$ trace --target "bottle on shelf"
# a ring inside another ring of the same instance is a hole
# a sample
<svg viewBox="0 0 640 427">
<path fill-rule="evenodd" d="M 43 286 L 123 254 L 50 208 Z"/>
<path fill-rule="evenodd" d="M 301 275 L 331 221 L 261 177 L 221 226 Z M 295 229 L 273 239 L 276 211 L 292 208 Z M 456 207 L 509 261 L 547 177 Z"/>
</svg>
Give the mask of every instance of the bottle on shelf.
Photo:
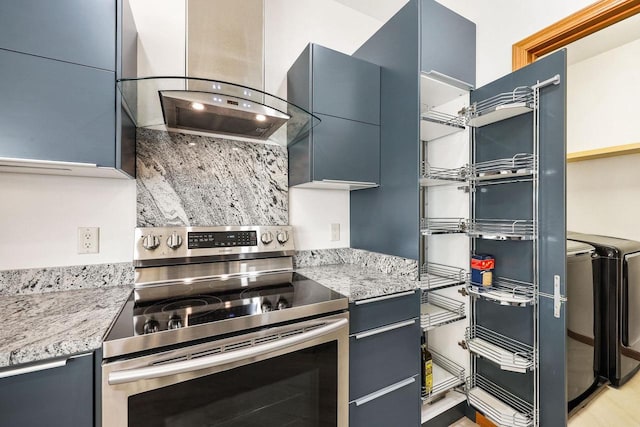
<svg viewBox="0 0 640 427">
<path fill-rule="evenodd" d="M 425 394 L 429 394 L 431 392 L 433 385 L 433 371 L 432 356 L 428 349 L 426 344 L 426 340 L 424 335 L 422 335 L 421 340 L 421 356 L 422 362 L 421 366 L 422 370 L 422 389 Z"/>
</svg>

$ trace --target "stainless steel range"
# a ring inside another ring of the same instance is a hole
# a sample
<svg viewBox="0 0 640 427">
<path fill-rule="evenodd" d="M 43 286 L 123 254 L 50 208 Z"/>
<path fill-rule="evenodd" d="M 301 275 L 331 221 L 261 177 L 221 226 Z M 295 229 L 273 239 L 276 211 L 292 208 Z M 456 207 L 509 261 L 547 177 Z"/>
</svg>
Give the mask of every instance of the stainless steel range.
<svg viewBox="0 0 640 427">
<path fill-rule="evenodd" d="M 343 296 L 293 271 L 293 249 L 292 228 L 264 226 L 228 226 L 222 227 L 140 228 L 136 232 L 134 291 L 108 333 L 103 345 L 102 384 L 102 426 L 157 426 L 348 426 L 348 300 Z"/>
</svg>

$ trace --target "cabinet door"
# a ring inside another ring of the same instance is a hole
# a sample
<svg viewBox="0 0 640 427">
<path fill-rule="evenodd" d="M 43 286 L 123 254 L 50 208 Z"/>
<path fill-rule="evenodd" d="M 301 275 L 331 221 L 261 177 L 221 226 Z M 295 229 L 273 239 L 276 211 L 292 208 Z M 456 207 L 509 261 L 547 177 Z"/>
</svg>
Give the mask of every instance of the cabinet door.
<svg viewBox="0 0 640 427">
<path fill-rule="evenodd" d="M 312 73 L 313 101 L 313 111 L 319 113 L 372 124 L 380 124 L 380 67 L 360 59 L 314 44 L 312 54 L 313 69 Z"/>
<path fill-rule="evenodd" d="M 68 427 L 73 426 L 88 427 L 93 425 L 93 360 L 92 353 L 84 356 L 69 359 L 65 366 L 8 377 L 0 380 L 0 427 L 39 427 L 43 426 L 56 427 Z"/>
<path fill-rule="evenodd" d="M 0 157 L 89 163 L 107 167 L 115 167 L 115 73 L 13 52 L 0 49 L 0 68 L 2 72 L 0 87 L 2 98 L 0 105 Z"/>
<path fill-rule="evenodd" d="M 478 221 L 489 219 L 520 220 L 532 221 L 534 238 L 537 226 L 537 240 L 500 241 L 476 239 L 476 252 L 492 254 L 496 260 L 495 276 L 534 283 L 537 263 L 538 305 L 531 307 L 510 307 L 490 303 L 476 304 L 475 320 L 478 324 L 530 345 L 534 343 L 534 320 L 537 312 L 538 326 L 539 364 L 538 368 L 539 422 L 541 426 L 565 425 L 567 409 L 566 386 L 566 304 L 562 303 L 558 312 L 554 315 L 554 283 L 558 283 L 560 296 L 566 295 L 566 215 L 565 196 L 566 142 L 565 123 L 566 111 L 566 52 L 563 50 L 548 56 L 472 92 L 471 103 L 482 101 L 502 93 L 512 93 L 518 87 L 530 87 L 559 75 L 559 84 L 550 84 L 540 89 L 538 113 L 539 121 L 539 152 L 535 153 L 534 136 L 534 113 L 518 109 L 516 104 L 502 106 L 493 116 L 505 117 L 506 111 L 512 111 L 513 116 L 475 129 L 475 162 L 510 158 L 519 153 L 537 154 L 538 169 L 537 193 L 534 174 L 527 180 L 484 186 L 473 195 L 475 202 L 475 216 Z M 516 374 L 494 369 L 494 365 L 479 364 L 476 372 L 532 404 L 534 400 L 535 372 Z M 537 225 L 535 222 L 534 208 L 537 201 Z M 488 108 L 484 121 L 492 115 Z"/>
<path fill-rule="evenodd" d="M 39 56 L 115 71 L 116 11 L 116 0 L 55 0 L 21 0 L 0 2 L 0 48 L 7 49 Z"/>
<path fill-rule="evenodd" d="M 476 24 L 450 10 L 433 0 L 421 0 L 421 71 L 426 72 L 434 71 L 461 81 L 474 87 L 476 79 Z"/>
<path fill-rule="evenodd" d="M 313 179 L 319 181 L 323 179 L 379 183 L 380 175 L 380 126 L 318 114 L 321 120 L 320 124 L 313 128 Z"/>
</svg>

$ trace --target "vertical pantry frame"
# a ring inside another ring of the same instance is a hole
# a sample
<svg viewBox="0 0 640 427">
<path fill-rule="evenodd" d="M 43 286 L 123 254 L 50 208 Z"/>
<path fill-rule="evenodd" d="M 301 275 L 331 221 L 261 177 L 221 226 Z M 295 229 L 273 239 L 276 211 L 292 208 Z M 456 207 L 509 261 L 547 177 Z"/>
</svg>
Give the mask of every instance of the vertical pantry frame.
<svg viewBox="0 0 640 427">
<path fill-rule="evenodd" d="M 462 82 L 437 72 L 432 71 L 420 73 L 420 175 L 419 179 L 420 221 L 420 252 L 421 322 L 422 332 L 433 359 L 433 385 L 430 390 L 422 389 L 422 422 L 427 423 L 441 413 L 465 401 L 464 386 L 469 366 L 466 354 L 451 337 L 462 337 L 468 316 L 468 299 L 461 293 L 467 280 L 468 244 L 466 229 L 468 207 L 467 184 L 469 155 L 468 146 L 469 142 L 468 131 L 460 111 L 469 101 L 470 84 Z"/>
</svg>

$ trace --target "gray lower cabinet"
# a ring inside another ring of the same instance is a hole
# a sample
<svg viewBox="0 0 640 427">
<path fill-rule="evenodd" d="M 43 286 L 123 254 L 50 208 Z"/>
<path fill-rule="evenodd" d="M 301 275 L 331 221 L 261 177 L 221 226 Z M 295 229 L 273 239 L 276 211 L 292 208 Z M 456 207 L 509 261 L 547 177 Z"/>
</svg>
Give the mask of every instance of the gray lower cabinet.
<svg viewBox="0 0 640 427">
<path fill-rule="evenodd" d="M 419 321 L 419 297 L 417 291 L 411 291 L 387 295 L 380 297 L 357 301 L 351 304 L 350 311 L 350 427 L 373 426 L 414 427 L 420 425 L 420 366 L 419 343 L 420 330 Z"/>
<path fill-rule="evenodd" d="M 315 44 L 309 44 L 289 70 L 287 77 L 288 101 L 312 113 L 321 121 L 302 137 L 295 140 L 289 145 L 289 185 L 314 188 L 340 185 L 345 182 L 367 187 L 376 186 L 380 181 L 380 67 L 370 63 Z"/>
<path fill-rule="evenodd" d="M 116 115 L 115 105 L 116 93 L 114 72 L 102 70 L 0 49 L 0 69 L 2 73 L 0 80 L 0 90 L 3 100 L 0 104 L 0 157 L 85 163 L 95 164 L 106 167 L 115 167 Z"/>
<path fill-rule="evenodd" d="M 39 427 L 43 426 L 54 427 L 93 427 L 94 396 L 93 381 L 94 363 L 93 352 L 85 355 L 68 359 L 65 365 L 33 372 L 20 374 L 0 379 L 0 427 Z"/>
</svg>

